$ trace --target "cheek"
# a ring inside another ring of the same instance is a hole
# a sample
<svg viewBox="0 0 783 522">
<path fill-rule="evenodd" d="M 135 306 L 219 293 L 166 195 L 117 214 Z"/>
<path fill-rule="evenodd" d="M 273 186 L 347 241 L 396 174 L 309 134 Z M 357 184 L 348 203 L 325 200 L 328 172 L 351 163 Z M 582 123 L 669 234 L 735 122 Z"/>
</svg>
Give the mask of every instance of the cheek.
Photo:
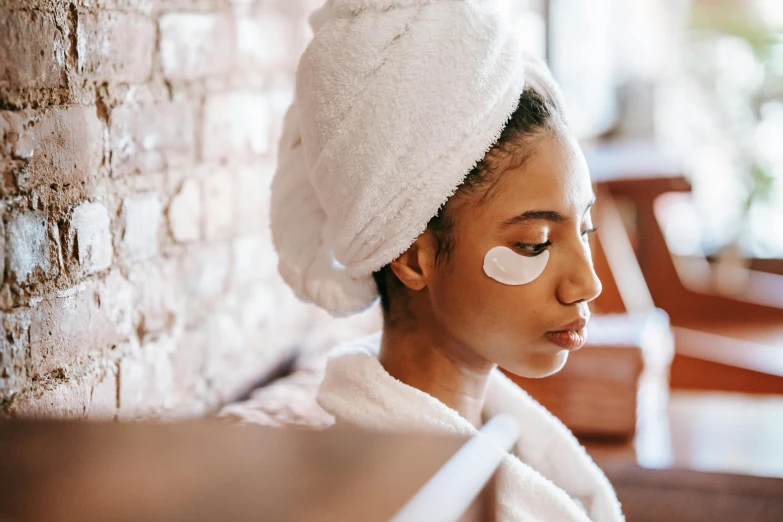
<svg viewBox="0 0 783 522">
<path fill-rule="evenodd" d="M 509 275 L 516 284 L 504 284 L 487 274 L 482 264 L 488 256 L 484 250 L 471 252 L 454 252 L 447 269 L 439 273 L 432 286 L 430 298 L 438 321 L 450 335 L 483 357 L 516 374 L 531 377 L 541 377 L 557 372 L 565 363 L 568 352 L 552 349 L 542 337 L 551 324 L 551 307 L 554 285 L 560 269 L 556 259 L 550 259 L 548 253 L 537 267 L 529 267 Z M 520 257 L 512 251 L 512 255 Z"/>
<path fill-rule="evenodd" d="M 520 342 L 530 341 L 539 334 L 540 324 L 546 315 L 541 307 L 546 301 L 544 293 L 548 290 L 544 277 L 539 277 L 547 263 L 548 251 L 535 258 L 524 258 L 507 249 L 514 256 L 524 261 L 537 259 L 532 265 L 520 270 L 506 263 L 509 284 L 504 284 L 487 274 L 484 265 L 488 257 L 483 250 L 476 252 L 454 252 L 449 269 L 441 274 L 433 288 L 433 305 L 438 318 L 454 336 L 472 346 L 494 347 L 502 352 L 507 348 L 519 349 Z M 495 270 L 500 270 L 496 263 Z"/>
</svg>

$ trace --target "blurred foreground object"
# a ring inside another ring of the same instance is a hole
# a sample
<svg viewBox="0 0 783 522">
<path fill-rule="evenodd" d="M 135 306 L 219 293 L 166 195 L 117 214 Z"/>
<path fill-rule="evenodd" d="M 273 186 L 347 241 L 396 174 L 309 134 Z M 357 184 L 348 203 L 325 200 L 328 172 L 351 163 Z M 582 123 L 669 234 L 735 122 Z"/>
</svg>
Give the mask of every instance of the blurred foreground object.
<svg viewBox="0 0 783 522">
<path fill-rule="evenodd" d="M 508 451 L 512 449 L 520 434 L 520 426 L 513 416 L 506 414 L 499 414 L 490 419 L 431 478 L 395 515 L 390 522 L 439 522 L 489 520 L 496 520 L 493 489 L 486 500 L 492 500 L 483 506 L 485 510 L 482 514 L 480 502 L 476 507 L 475 512 L 471 512 L 470 506 L 486 484 L 490 482 L 497 469 Z"/>
<path fill-rule="evenodd" d="M 154 521 L 252 520 L 387 521 L 466 442 L 465 438 L 439 435 L 386 435 L 346 429 L 315 431 L 246 427 L 196 421 L 178 424 L 105 424 L 38 422 L 0 422 L 0 521 Z"/>
</svg>

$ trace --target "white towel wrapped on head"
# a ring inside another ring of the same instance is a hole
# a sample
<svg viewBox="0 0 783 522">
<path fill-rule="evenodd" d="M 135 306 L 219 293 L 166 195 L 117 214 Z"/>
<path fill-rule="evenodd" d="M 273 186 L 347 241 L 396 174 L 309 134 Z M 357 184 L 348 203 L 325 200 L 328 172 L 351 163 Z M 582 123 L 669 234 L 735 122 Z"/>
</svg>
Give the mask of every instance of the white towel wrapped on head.
<svg viewBox="0 0 783 522">
<path fill-rule="evenodd" d="M 526 86 L 530 86 L 562 108 L 560 93 L 544 64 L 525 52 L 496 0 L 330 0 L 309 18 L 315 35 L 302 56 L 296 74 L 295 98 L 285 117 L 271 199 L 271 228 L 273 242 L 279 257 L 278 271 L 300 299 L 317 304 L 338 318 L 367 309 L 378 296 L 372 274 L 405 252 L 498 138 Z"/>
</svg>

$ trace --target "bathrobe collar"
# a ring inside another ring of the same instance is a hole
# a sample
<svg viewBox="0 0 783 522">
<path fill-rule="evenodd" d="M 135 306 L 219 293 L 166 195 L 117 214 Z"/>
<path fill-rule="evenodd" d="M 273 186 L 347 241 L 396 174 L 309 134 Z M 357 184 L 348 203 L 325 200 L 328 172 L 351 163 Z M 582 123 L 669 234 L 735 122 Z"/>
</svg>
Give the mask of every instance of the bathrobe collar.
<svg viewBox="0 0 783 522">
<path fill-rule="evenodd" d="M 568 429 L 541 405 L 495 368 L 491 374 L 482 414 L 485 420 L 501 412 L 513 415 L 521 425 L 521 436 L 514 449 L 500 465 L 498 478 L 499 520 L 508 521 L 524 520 L 617 522 L 624 520 L 615 492 L 603 473 L 595 464 Z M 382 330 L 361 339 L 340 345 L 331 352 L 327 364 L 325 376 L 318 393 L 318 403 L 339 422 L 346 422 L 366 428 L 383 431 L 452 433 L 470 437 L 478 430 L 455 411 L 434 397 L 394 378 L 384 369 L 378 360 Z"/>
</svg>

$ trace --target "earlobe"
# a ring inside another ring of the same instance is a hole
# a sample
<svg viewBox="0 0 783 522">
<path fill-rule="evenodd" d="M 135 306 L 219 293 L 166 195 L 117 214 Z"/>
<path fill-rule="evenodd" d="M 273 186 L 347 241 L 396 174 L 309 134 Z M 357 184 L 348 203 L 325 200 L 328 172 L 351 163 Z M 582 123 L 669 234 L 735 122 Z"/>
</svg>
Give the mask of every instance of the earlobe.
<svg viewBox="0 0 783 522">
<path fill-rule="evenodd" d="M 425 240 L 420 236 L 409 248 L 395 260 L 390 263 L 391 269 L 400 281 L 405 286 L 413 290 L 421 290 L 427 286 L 427 279 L 429 275 L 429 252 L 426 246 L 422 244 Z"/>
</svg>

